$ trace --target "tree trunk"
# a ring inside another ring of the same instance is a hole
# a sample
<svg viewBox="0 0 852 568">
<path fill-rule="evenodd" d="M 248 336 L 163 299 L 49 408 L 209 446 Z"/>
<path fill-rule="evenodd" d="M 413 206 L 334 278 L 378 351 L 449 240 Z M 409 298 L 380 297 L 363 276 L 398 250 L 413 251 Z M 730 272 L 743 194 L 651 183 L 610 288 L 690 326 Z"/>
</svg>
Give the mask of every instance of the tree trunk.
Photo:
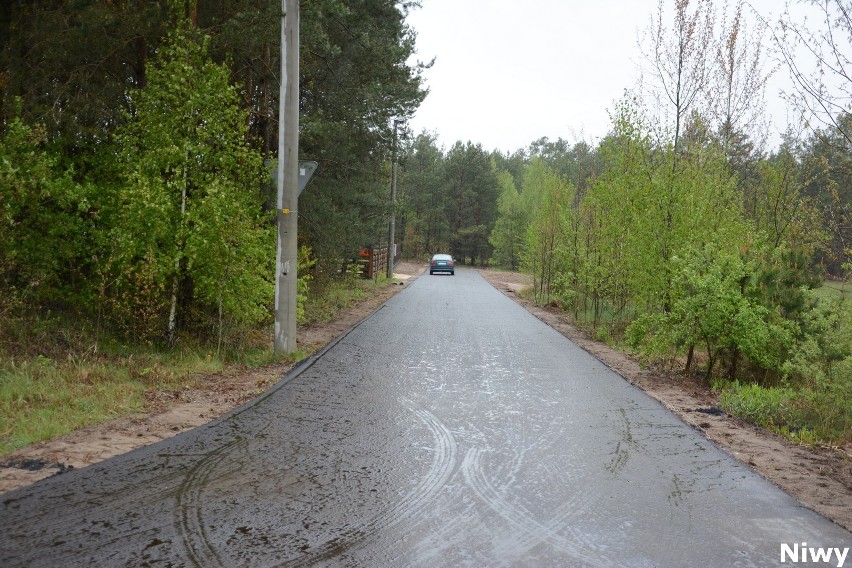
<svg viewBox="0 0 852 568">
<path fill-rule="evenodd" d="M 179 258 L 175 258 L 175 275 L 173 276 L 170 309 L 168 323 L 168 343 L 170 347 L 174 347 L 176 340 L 176 320 L 177 300 L 179 279 L 177 273 L 179 266 Z"/>
<path fill-rule="evenodd" d="M 218 301 L 218 332 L 217 353 L 217 357 L 219 357 L 222 345 L 223 339 L 223 297 L 222 290 L 224 287 L 224 279 L 219 288 Z"/>
<path fill-rule="evenodd" d="M 186 16 L 192 23 L 193 27 L 197 27 L 198 23 L 198 0 L 186 0 L 185 7 Z"/>
<path fill-rule="evenodd" d="M 176 320 L 178 296 L 180 270 L 183 248 L 183 229 L 184 219 L 186 211 L 188 175 L 186 168 L 184 168 L 183 175 L 184 179 L 183 183 L 181 204 L 180 221 L 178 228 L 177 243 L 174 264 L 174 274 L 172 282 L 172 288 L 169 317 L 168 322 L 168 342 L 170 347 L 174 347 L 176 340 Z"/>
<path fill-rule="evenodd" d="M 264 158 L 269 158 L 271 154 L 272 142 L 272 114 L 270 109 L 271 85 L 270 77 L 271 73 L 270 68 L 271 60 L 270 46 L 268 42 L 264 44 L 263 53 L 264 71 L 262 102 L 261 113 L 263 117 L 263 150 Z"/>
<path fill-rule="evenodd" d="M 735 381 L 738 368 L 738 362 L 740 354 L 739 349 L 735 347 L 732 353 L 731 363 L 729 371 L 729 379 L 732 381 Z"/>
<path fill-rule="evenodd" d="M 245 89 L 244 104 L 248 111 L 245 116 L 246 130 L 245 128 L 244 138 L 247 143 L 252 139 L 251 125 L 255 114 L 255 110 L 253 98 L 254 87 L 254 71 L 251 65 L 247 65 L 245 73 L 244 86 Z"/>
<path fill-rule="evenodd" d="M 135 38 L 134 43 L 135 59 L 133 62 L 134 84 L 137 89 L 143 89 L 146 85 L 146 71 L 147 49 L 147 43 L 145 37 L 141 35 Z M 137 0 L 137 9 L 140 17 L 145 8 L 146 0 Z"/>
<path fill-rule="evenodd" d="M 715 362 L 715 356 L 712 349 L 711 345 L 709 341 L 707 341 L 707 349 L 708 361 L 706 373 L 705 378 L 705 382 L 710 385 L 712 373 Z"/>
</svg>

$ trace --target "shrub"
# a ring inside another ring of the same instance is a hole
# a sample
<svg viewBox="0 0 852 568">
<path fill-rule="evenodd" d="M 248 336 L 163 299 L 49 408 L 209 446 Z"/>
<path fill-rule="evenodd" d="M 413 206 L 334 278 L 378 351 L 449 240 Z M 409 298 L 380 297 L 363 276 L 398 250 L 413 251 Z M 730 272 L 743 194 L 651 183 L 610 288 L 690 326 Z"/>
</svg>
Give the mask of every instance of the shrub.
<svg viewBox="0 0 852 568">
<path fill-rule="evenodd" d="M 796 392 L 787 387 L 764 387 L 754 384 L 742 384 L 737 380 L 724 386 L 719 399 L 722 407 L 729 412 L 766 428 L 775 430 L 789 424 L 792 414 L 791 410 L 793 402 L 796 398 Z"/>
<path fill-rule="evenodd" d="M 848 442 L 852 436 L 852 381 L 837 381 L 816 389 L 804 389 L 798 390 L 788 386 L 778 387 L 765 387 L 755 384 L 743 384 L 736 381 L 716 384 L 713 389 L 721 391 L 719 400 L 722 408 L 731 413 L 763 427 L 774 431 L 798 443 L 815 444 L 820 442 L 837 443 Z M 848 363 L 852 368 L 852 359 Z"/>
</svg>

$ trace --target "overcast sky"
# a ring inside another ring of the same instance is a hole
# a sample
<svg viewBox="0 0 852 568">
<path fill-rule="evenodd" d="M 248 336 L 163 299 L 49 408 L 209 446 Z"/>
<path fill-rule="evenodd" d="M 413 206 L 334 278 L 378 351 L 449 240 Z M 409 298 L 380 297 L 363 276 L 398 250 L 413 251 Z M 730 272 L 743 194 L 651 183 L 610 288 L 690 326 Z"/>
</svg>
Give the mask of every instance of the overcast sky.
<svg viewBox="0 0 852 568">
<path fill-rule="evenodd" d="M 481 143 L 486 150 L 515 151 L 543 136 L 594 143 L 610 129 L 609 111 L 627 88 L 635 87 L 643 60 L 637 43 L 657 8 L 657 0 L 427 0 L 422 0 L 422 8 L 413 10 L 407 21 L 417 32 L 417 59 L 427 61 L 436 58 L 435 65 L 424 73 L 430 93 L 410 125 L 415 134 L 424 129 L 438 133 L 440 144 L 448 148 L 457 140 Z M 777 93 L 786 80 L 786 70 L 777 72 L 767 92 L 775 136 L 785 129 L 788 114 Z M 783 0 L 752 0 L 752 4 L 765 16 L 771 14 L 776 20 L 783 7 Z"/>
</svg>

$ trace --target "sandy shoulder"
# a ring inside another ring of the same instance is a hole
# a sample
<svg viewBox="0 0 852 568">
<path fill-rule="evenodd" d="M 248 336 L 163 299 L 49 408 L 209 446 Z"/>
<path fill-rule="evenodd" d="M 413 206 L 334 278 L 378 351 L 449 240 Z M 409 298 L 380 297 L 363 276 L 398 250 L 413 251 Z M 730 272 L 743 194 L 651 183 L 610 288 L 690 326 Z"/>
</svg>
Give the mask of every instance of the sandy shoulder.
<svg viewBox="0 0 852 568">
<path fill-rule="evenodd" d="M 228 372 L 199 377 L 195 386 L 184 390 L 158 393 L 149 398 L 146 413 L 125 416 L 80 430 L 57 439 L 31 445 L 0 459 L 0 492 L 10 491 L 74 468 L 81 468 L 159 441 L 207 423 L 225 414 L 262 393 L 286 374 L 293 364 L 271 364 L 256 369 L 232 368 Z M 359 302 L 347 309 L 333 321 L 299 328 L 297 336 L 298 346 L 314 353 L 375 311 L 382 304 L 405 287 L 407 283 L 424 272 L 426 264 L 403 263 L 397 265 L 394 276 L 398 283 L 390 286 L 377 295 Z"/>
<path fill-rule="evenodd" d="M 556 310 L 538 306 L 519 295 L 519 291 L 532 284 L 528 276 L 515 273 L 480 269 L 480 274 L 494 287 L 524 307 L 531 313 L 570 339 L 630 382 L 643 390 L 722 449 L 797 499 L 804 505 L 852 531 L 852 461 L 849 449 L 811 448 L 797 445 L 773 433 L 722 412 L 718 405 L 718 397 L 702 384 L 652 368 L 643 368 L 637 360 L 590 337 L 570 323 L 570 318 Z"/>
</svg>

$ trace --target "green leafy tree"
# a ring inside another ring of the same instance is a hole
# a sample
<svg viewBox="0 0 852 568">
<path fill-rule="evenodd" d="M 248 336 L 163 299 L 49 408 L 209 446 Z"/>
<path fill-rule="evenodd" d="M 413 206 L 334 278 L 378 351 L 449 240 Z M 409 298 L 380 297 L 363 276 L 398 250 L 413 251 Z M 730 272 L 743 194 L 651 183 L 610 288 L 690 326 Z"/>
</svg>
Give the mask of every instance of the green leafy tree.
<svg viewBox="0 0 852 568">
<path fill-rule="evenodd" d="M 787 144 L 780 146 L 778 151 L 758 165 L 759 180 L 753 195 L 753 201 L 748 211 L 756 230 L 765 236 L 769 245 L 773 248 L 785 247 L 802 251 L 807 257 L 812 258 L 821 250 L 828 248 L 829 236 L 822 225 L 819 210 L 813 198 L 806 196 L 805 189 L 810 180 L 802 180 L 802 172 L 798 161 Z"/>
<path fill-rule="evenodd" d="M 580 213 L 580 225 L 575 231 L 576 250 L 574 287 L 579 296 L 575 310 L 580 308 L 580 299 L 584 313 L 591 309 L 596 326 L 603 311 L 620 312 L 632 302 L 642 309 L 658 309 L 659 250 L 653 248 L 659 244 L 650 232 L 658 229 L 658 207 L 650 203 L 659 191 L 656 185 L 660 167 L 654 160 L 652 147 L 635 103 L 626 99 L 619 103 L 613 116 L 614 126 L 612 134 L 603 140 L 597 153 L 603 165 L 603 173 L 594 180 L 584 197 Z"/>
<path fill-rule="evenodd" d="M 784 365 L 785 374 L 795 379 L 798 384 L 815 391 L 845 392 L 844 396 L 836 398 L 837 402 L 846 401 L 848 407 L 852 383 L 849 379 L 852 374 L 852 303 L 847 299 L 819 300 L 813 291 L 806 292 L 808 308 L 799 313 L 797 320 L 799 332 L 796 345 Z"/>
<path fill-rule="evenodd" d="M 578 200 L 583 196 L 589 184 L 600 172 L 600 165 L 595 151 L 588 143 L 581 141 L 571 146 L 566 140 L 559 138 L 555 142 L 543 137 L 533 142 L 529 147 L 529 156 L 540 158 L 551 168 L 576 187 Z"/>
<path fill-rule="evenodd" d="M 204 2 L 119 0 L 108 2 L 83 2 L 11 0 L 0 11 L 0 38 L 0 116 L 5 116 L 14 97 L 22 97 L 25 121 L 45 123 L 49 141 L 61 145 L 61 158 L 79 177 L 103 174 L 105 166 L 115 159 L 107 141 L 125 121 L 137 93 L 148 86 L 150 64 L 162 51 L 163 36 L 178 15 L 210 38 L 208 52 L 212 60 L 228 67 L 232 80 L 240 83 L 238 103 L 246 112 L 244 135 L 263 150 L 265 157 L 272 157 L 277 146 L 278 82 L 281 3 L 273 0 Z M 389 161 L 393 119 L 410 117 L 426 94 L 421 84 L 421 73 L 429 63 L 409 63 L 415 51 L 415 33 L 404 20 L 416 3 L 381 0 L 317 0 L 301 3 L 300 120 L 300 154 L 322 164 L 300 204 L 300 240 L 318 255 L 314 272 L 333 272 L 338 259 L 346 258 L 365 244 L 378 241 L 388 216 Z"/>
<path fill-rule="evenodd" d="M 687 251 L 713 243 L 726 252 L 736 252 L 747 237 L 748 227 L 743 217 L 735 177 L 730 174 L 722 148 L 709 136 L 703 136 L 699 116 L 683 131 L 681 156 L 674 158 L 672 146 L 659 147 L 653 144 L 639 106 L 635 100 L 625 98 L 615 107 L 613 133 L 603 141 L 597 153 L 603 168 L 581 200 L 573 234 L 575 259 L 571 263 L 571 286 L 576 294 L 575 309 L 582 307 L 585 314 L 592 308 L 595 327 L 606 313 L 614 322 L 643 313 L 668 312 L 679 297 L 673 284 L 678 269 L 673 259 L 685 256 Z"/>
<path fill-rule="evenodd" d="M 520 188 L 522 184 L 524 172 L 529 162 L 528 152 L 524 149 L 519 149 L 511 153 L 504 154 L 497 151 L 492 152 L 491 157 L 498 172 L 507 172 L 511 175 L 516 188 Z"/>
<path fill-rule="evenodd" d="M 489 239 L 494 251 L 494 255 L 492 259 L 497 265 L 506 267 L 513 271 L 518 270 L 521 262 L 527 217 L 522 201 L 511 174 L 505 171 L 498 173 L 498 182 L 502 189 L 498 202 L 498 217 Z"/>
<path fill-rule="evenodd" d="M 220 332 L 226 316 L 236 321 L 254 323 L 267 317 L 272 292 L 270 254 L 274 242 L 262 218 L 256 190 L 262 178 L 260 156 L 245 143 L 246 115 L 240 108 L 237 90 L 229 81 L 229 69 L 211 62 L 207 53 L 208 40 L 185 23 L 179 23 L 161 50 L 157 65 L 148 71 L 148 87 L 131 98 L 133 115 L 119 136 L 122 159 L 127 169 L 126 185 L 118 199 L 125 206 L 115 229 L 117 285 L 126 293 L 142 275 L 147 284 L 138 294 L 159 308 L 150 316 L 166 323 L 163 334 L 174 345 L 179 323 L 189 324 L 194 309 L 216 313 Z"/>
<path fill-rule="evenodd" d="M 394 143 L 394 120 L 409 118 L 426 95 L 420 74 L 426 65 L 409 64 L 415 54 L 415 33 L 404 20 L 412 4 L 377 0 L 321 0 L 302 4 L 300 87 L 300 154 L 321 163 L 309 189 L 300 197 L 300 240 L 311 247 L 317 259 L 315 273 L 328 275 L 341 273 L 340 259 L 353 259 L 362 246 L 387 242 L 387 223 L 390 213 L 390 165 Z M 400 184 L 399 193 L 407 191 Z"/>
<path fill-rule="evenodd" d="M 804 161 L 811 181 L 808 185 L 807 192 L 822 210 L 824 227 L 831 235 L 831 254 L 820 255 L 819 261 L 835 276 L 843 276 L 844 264 L 850 264 L 848 250 L 852 249 L 852 233 L 849 228 L 852 224 L 852 174 L 852 86 L 852 58 L 847 48 L 852 30 L 852 6 L 847 0 L 803 1 L 812 17 L 803 19 L 799 14 L 791 12 L 789 5 L 779 19 L 773 36 L 778 53 L 792 80 L 792 89 L 785 94 L 790 105 L 800 112 L 805 126 L 812 128 Z"/>
<path fill-rule="evenodd" d="M 37 307 L 46 302 L 73 301 L 77 297 L 70 283 L 81 278 L 84 266 L 88 263 L 87 254 L 92 248 L 93 221 L 90 203 L 94 188 L 74 182 L 70 172 L 62 168 L 60 158 L 46 147 L 46 132 L 44 128 L 27 126 L 19 117 L 10 120 L 0 141 L 0 220 L 3 236 L 0 240 L 0 293 L 6 306 L 14 299 L 25 301 L 30 306 Z"/>
<path fill-rule="evenodd" d="M 789 346 L 792 338 L 788 327 L 773 318 L 770 310 L 753 297 L 749 289 L 753 282 L 754 268 L 750 267 L 736 254 L 728 254 L 709 244 L 704 249 L 675 260 L 678 267 L 674 283 L 678 291 L 677 299 L 668 313 L 644 314 L 630 327 L 629 334 L 634 344 L 644 343 L 649 352 L 664 353 L 673 347 L 700 345 L 704 347 L 707 359 L 705 380 L 709 382 L 718 359 L 723 352 L 730 354 L 741 353 L 763 368 L 779 370 L 783 361 L 784 346 Z M 735 376 L 737 367 L 732 363 L 729 374 Z"/>
<path fill-rule="evenodd" d="M 534 158 L 524 178 L 523 193 L 531 207 L 531 214 L 525 237 L 523 253 L 523 267 L 532 274 L 537 300 L 548 301 L 554 290 L 554 284 L 561 270 L 562 259 L 567 245 L 566 238 L 567 214 L 571 207 L 574 199 L 574 188 L 545 164 L 543 160 Z"/>
</svg>

